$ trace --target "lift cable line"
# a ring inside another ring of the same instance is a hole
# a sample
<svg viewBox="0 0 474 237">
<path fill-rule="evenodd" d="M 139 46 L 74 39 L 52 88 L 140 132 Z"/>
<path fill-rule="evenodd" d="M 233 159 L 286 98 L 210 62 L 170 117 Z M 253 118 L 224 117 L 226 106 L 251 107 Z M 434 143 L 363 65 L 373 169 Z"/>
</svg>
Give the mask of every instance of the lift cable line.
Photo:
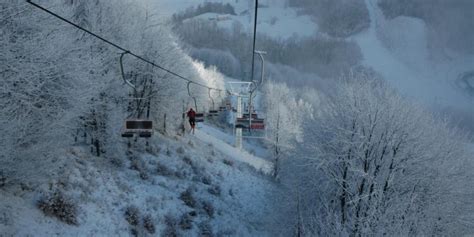
<svg viewBox="0 0 474 237">
<path fill-rule="evenodd" d="M 257 26 L 258 6 L 258 0 L 255 0 L 255 10 L 254 21 L 253 36 L 253 40 L 252 57 L 251 74 L 251 80 L 249 81 L 253 82 L 254 80 L 254 71 L 255 53 L 256 40 Z"/>
<path fill-rule="evenodd" d="M 30 4 L 39 9 L 59 19 L 64 22 L 65 22 L 94 37 L 120 50 L 124 52 L 121 58 L 122 58 L 124 54 L 128 54 L 142 61 L 162 70 L 178 78 L 186 81 L 189 83 L 195 84 L 202 87 L 207 88 L 212 90 L 221 91 L 221 89 L 215 88 L 210 87 L 200 83 L 194 81 L 170 70 L 151 61 L 141 56 L 136 54 L 125 48 L 102 37 L 95 33 L 80 26 L 61 16 L 35 3 L 30 0 L 25 0 Z M 133 86 L 133 84 L 125 82 L 130 86 Z"/>
</svg>

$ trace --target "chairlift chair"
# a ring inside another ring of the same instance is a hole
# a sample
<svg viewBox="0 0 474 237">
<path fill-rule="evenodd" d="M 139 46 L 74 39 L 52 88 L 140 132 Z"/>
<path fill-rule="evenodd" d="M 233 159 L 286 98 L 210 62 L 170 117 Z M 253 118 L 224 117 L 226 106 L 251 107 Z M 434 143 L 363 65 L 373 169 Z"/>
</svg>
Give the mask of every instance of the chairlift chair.
<svg viewBox="0 0 474 237">
<path fill-rule="evenodd" d="M 129 138 L 134 137 L 135 133 L 139 137 L 148 138 L 152 136 L 153 132 L 153 121 L 149 119 L 144 119 L 132 118 L 126 120 L 123 131 L 121 135 L 123 137 Z M 130 54 L 130 52 L 126 51 L 121 54 L 120 59 L 120 63 L 121 75 L 124 82 L 127 85 L 131 88 L 136 91 L 137 87 L 132 83 L 125 78 L 125 74 L 123 64 L 123 59 L 126 54 Z M 148 98 L 134 98 L 141 100 Z M 147 118 L 149 114 L 149 106 L 148 108 L 148 113 Z M 148 101 L 148 107 L 150 104 Z"/>
<path fill-rule="evenodd" d="M 243 118 L 244 118 L 248 120 L 249 116 L 249 113 L 244 113 L 242 114 Z M 253 112 L 255 113 L 252 113 L 252 119 L 258 119 L 258 117 L 257 113 Z"/>
<path fill-rule="evenodd" d="M 265 123 L 264 119 L 260 119 L 256 118 L 251 120 L 253 121 L 252 122 L 250 128 L 253 129 L 260 130 L 265 129 Z"/>
<path fill-rule="evenodd" d="M 214 117 L 219 115 L 219 110 L 216 110 L 215 107 L 215 102 L 213 97 L 212 99 L 211 92 L 211 88 L 208 88 L 208 93 L 209 99 L 210 99 L 212 103 L 212 107 L 210 108 L 208 113 L 207 116 L 210 117 Z M 220 93 L 220 90 L 219 91 Z"/>
<path fill-rule="evenodd" d="M 251 125 L 248 118 L 237 118 L 236 120 L 235 127 L 237 128 L 241 128 L 248 129 L 250 126 L 250 129 L 261 130 L 265 129 L 265 123 L 264 119 L 260 118 L 252 118 L 251 121 Z"/>
<path fill-rule="evenodd" d="M 195 119 L 196 121 L 196 123 L 200 123 L 204 122 L 204 113 L 196 113 Z"/>
<path fill-rule="evenodd" d="M 122 137 L 128 137 L 128 138 L 132 137 L 136 134 L 140 137 L 148 138 L 152 136 L 153 132 L 153 122 L 152 120 L 144 119 L 127 119 L 125 122 L 125 127 L 122 133 Z"/>
<path fill-rule="evenodd" d="M 209 110 L 208 116 L 210 117 L 214 117 L 219 115 L 220 110 Z"/>
</svg>

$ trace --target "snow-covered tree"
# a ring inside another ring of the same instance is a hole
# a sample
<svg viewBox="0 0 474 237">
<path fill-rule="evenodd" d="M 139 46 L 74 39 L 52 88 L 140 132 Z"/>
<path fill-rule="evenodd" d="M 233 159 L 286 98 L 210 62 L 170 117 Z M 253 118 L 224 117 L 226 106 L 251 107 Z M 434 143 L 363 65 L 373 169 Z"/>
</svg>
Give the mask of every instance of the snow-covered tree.
<svg viewBox="0 0 474 237">
<path fill-rule="evenodd" d="M 301 206 L 298 212 L 293 212 L 292 227 L 298 219 L 298 227 L 303 235 L 352 235 L 356 236 L 367 235 L 458 235 L 473 227 L 464 227 L 464 221 L 472 217 L 469 210 L 465 210 L 465 196 L 472 192 L 461 187 L 472 181 L 466 154 L 463 147 L 465 141 L 461 133 L 438 120 L 418 106 L 403 98 L 379 80 L 368 78 L 368 74 L 350 73 L 335 93 L 321 103 L 315 120 L 305 126 L 304 144 L 300 146 L 298 154 L 302 158 L 286 161 L 283 178 L 289 189 L 290 203 Z M 456 215 L 464 216 L 461 218 L 445 218 Z"/>
<path fill-rule="evenodd" d="M 263 99 L 262 103 L 266 117 L 266 126 L 267 138 L 271 146 L 272 153 L 274 157 L 274 163 L 275 169 L 274 174 L 277 178 L 280 167 L 280 159 L 283 153 L 294 149 L 296 142 L 301 142 L 302 136 L 302 121 L 305 115 L 308 115 L 309 106 L 301 100 L 298 100 L 295 96 L 285 84 L 275 83 L 266 83 L 263 89 Z"/>
<path fill-rule="evenodd" d="M 2 79 L 0 94 L 0 131 L 3 135 L 0 139 L 0 145 L 4 148 L 0 157 L 0 168 L 3 173 L 13 179 L 41 182 L 37 177 L 47 177 L 57 173 L 54 168 L 61 169 L 58 160 L 69 146 L 86 142 L 97 156 L 123 150 L 120 135 L 124 120 L 130 115 L 127 110 L 130 88 L 122 83 L 119 63 L 120 51 L 20 0 L 0 3 L 0 10 L 2 14 L 0 33 L 0 75 Z M 182 75 L 202 84 L 212 83 L 219 87 L 219 83 L 204 80 L 199 68 L 181 49 L 176 38 L 172 36 L 166 24 L 156 25 L 150 18 L 145 9 L 138 8 L 133 0 L 116 2 L 76 0 L 74 1 L 40 1 L 42 5 L 97 33 L 103 37 Z M 157 92 L 151 101 L 152 117 L 158 125 L 163 119 L 163 114 L 167 114 L 170 128 L 176 127 L 181 119 L 182 101 L 188 99 L 185 81 L 151 66 L 128 55 L 125 59 L 125 71 L 136 75 L 138 84 L 144 80 L 153 81 L 153 91 Z M 198 100 L 208 102 L 208 92 L 206 88 L 197 87 L 193 89 Z M 59 164 L 51 167 L 53 161 Z M 216 77 L 217 82 L 222 78 Z"/>
</svg>

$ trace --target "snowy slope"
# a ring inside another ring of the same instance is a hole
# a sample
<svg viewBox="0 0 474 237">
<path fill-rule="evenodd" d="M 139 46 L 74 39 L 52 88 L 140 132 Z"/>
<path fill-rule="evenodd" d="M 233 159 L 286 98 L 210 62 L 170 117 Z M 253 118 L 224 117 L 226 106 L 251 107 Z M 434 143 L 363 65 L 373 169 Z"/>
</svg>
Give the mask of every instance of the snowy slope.
<svg viewBox="0 0 474 237">
<path fill-rule="evenodd" d="M 215 147 L 221 144 L 209 135 L 199 132 L 197 138 L 193 136 L 169 138 L 159 136 L 153 139 L 151 154 L 136 152 L 125 161 L 123 165 L 111 166 L 110 162 L 96 157 L 92 157 L 83 147 L 74 147 L 66 153 L 70 161 L 64 187 L 58 185 L 79 207 L 79 226 L 73 226 L 64 224 L 53 217 L 46 217 L 34 204 L 42 192 L 48 192 L 48 186 L 23 188 L 18 185 L 0 189 L 2 200 L 0 207 L 0 229 L 2 234 L 20 236 L 129 236 L 133 228 L 129 225 L 124 216 L 126 208 L 132 205 L 138 207 L 141 216 L 150 215 L 155 225 L 157 235 L 175 229 L 177 233 L 186 236 L 198 236 L 206 226 L 212 230 L 212 234 L 239 236 L 267 236 L 265 229 L 265 218 L 271 211 L 266 200 L 274 187 L 271 181 L 240 160 L 258 167 L 264 167 L 265 163 L 257 159 L 249 161 L 253 157 L 247 154 L 240 156 L 236 150 Z M 179 197 L 186 189 L 191 189 L 196 203 L 195 207 L 188 206 Z M 192 219 L 190 229 L 185 229 L 179 224 L 184 214 L 194 212 L 198 213 Z M 148 234 L 138 225 L 138 232 Z M 212 206 L 213 211 L 209 214 L 207 206 Z M 133 166 L 138 163 L 139 169 Z M 176 226 L 169 223 L 175 221 Z"/>
<path fill-rule="evenodd" d="M 399 17 L 389 21 L 385 20 L 377 5 L 376 0 L 365 0 L 369 10 L 371 24 L 368 30 L 354 37 L 361 49 L 364 57 L 364 64 L 373 68 L 378 72 L 396 88 L 406 95 L 420 101 L 429 106 L 452 107 L 474 113 L 473 98 L 462 92 L 456 85 L 456 80 L 460 74 L 474 69 L 474 55 L 463 56 L 459 55 L 456 59 L 437 62 L 430 60 L 427 46 L 426 33 L 426 27 L 421 20 L 407 17 Z"/>
<path fill-rule="evenodd" d="M 259 32 L 274 38 L 279 38 L 286 39 L 293 36 L 302 37 L 310 37 L 316 35 L 318 27 L 309 16 L 298 14 L 298 9 L 285 7 L 284 1 L 272 0 L 274 1 L 259 1 L 264 7 L 259 8 L 258 24 Z M 219 27 L 226 29 L 231 30 L 234 24 L 240 24 L 246 32 L 252 33 L 253 21 L 253 11 L 254 5 L 253 1 L 242 0 L 238 1 L 232 0 L 198 0 L 194 1 L 184 0 L 160 0 L 156 1 L 148 0 L 141 0 L 150 9 L 157 11 L 158 15 L 165 17 L 169 17 L 173 14 L 184 10 L 189 7 L 195 6 L 207 2 L 211 2 L 230 3 L 234 8 L 237 15 L 223 15 L 212 13 L 203 14 L 192 19 L 200 19 L 208 21 L 215 21 Z M 225 20 L 216 20 L 216 17 L 229 18 Z"/>
<path fill-rule="evenodd" d="M 259 33 L 275 38 L 287 39 L 291 37 L 309 37 L 317 35 L 317 26 L 308 15 L 302 15 L 298 16 L 296 9 L 289 8 L 285 9 L 279 7 L 272 6 L 264 8 L 259 8 L 258 25 Z M 224 15 L 212 13 L 206 13 L 193 18 L 191 19 L 198 19 L 216 23 L 220 27 L 231 31 L 234 24 L 238 24 L 243 27 L 245 32 L 251 32 L 251 28 L 253 25 L 253 17 L 248 14 L 242 15 Z M 220 17 L 224 20 L 215 20 Z"/>
<path fill-rule="evenodd" d="M 196 137 L 202 141 L 211 144 L 218 150 L 222 152 L 237 161 L 241 162 L 246 163 L 258 170 L 260 170 L 266 174 L 271 174 L 272 170 L 272 163 L 260 157 L 255 156 L 250 154 L 244 150 L 242 151 L 234 147 L 228 143 L 230 140 L 230 136 L 220 131 L 209 126 L 204 125 L 203 128 L 205 129 L 200 129 L 196 130 Z"/>
</svg>

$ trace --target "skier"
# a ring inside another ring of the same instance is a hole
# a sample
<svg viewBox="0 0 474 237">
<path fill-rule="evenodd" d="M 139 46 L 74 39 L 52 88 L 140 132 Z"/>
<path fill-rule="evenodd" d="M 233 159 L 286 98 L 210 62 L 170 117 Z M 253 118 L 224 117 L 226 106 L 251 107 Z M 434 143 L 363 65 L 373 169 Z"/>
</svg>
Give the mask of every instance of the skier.
<svg viewBox="0 0 474 237">
<path fill-rule="evenodd" d="M 191 107 L 190 109 L 187 113 L 187 117 L 189 118 L 189 122 L 191 127 L 191 129 L 194 135 L 194 133 L 196 118 L 195 120 L 196 113 Z"/>
</svg>

